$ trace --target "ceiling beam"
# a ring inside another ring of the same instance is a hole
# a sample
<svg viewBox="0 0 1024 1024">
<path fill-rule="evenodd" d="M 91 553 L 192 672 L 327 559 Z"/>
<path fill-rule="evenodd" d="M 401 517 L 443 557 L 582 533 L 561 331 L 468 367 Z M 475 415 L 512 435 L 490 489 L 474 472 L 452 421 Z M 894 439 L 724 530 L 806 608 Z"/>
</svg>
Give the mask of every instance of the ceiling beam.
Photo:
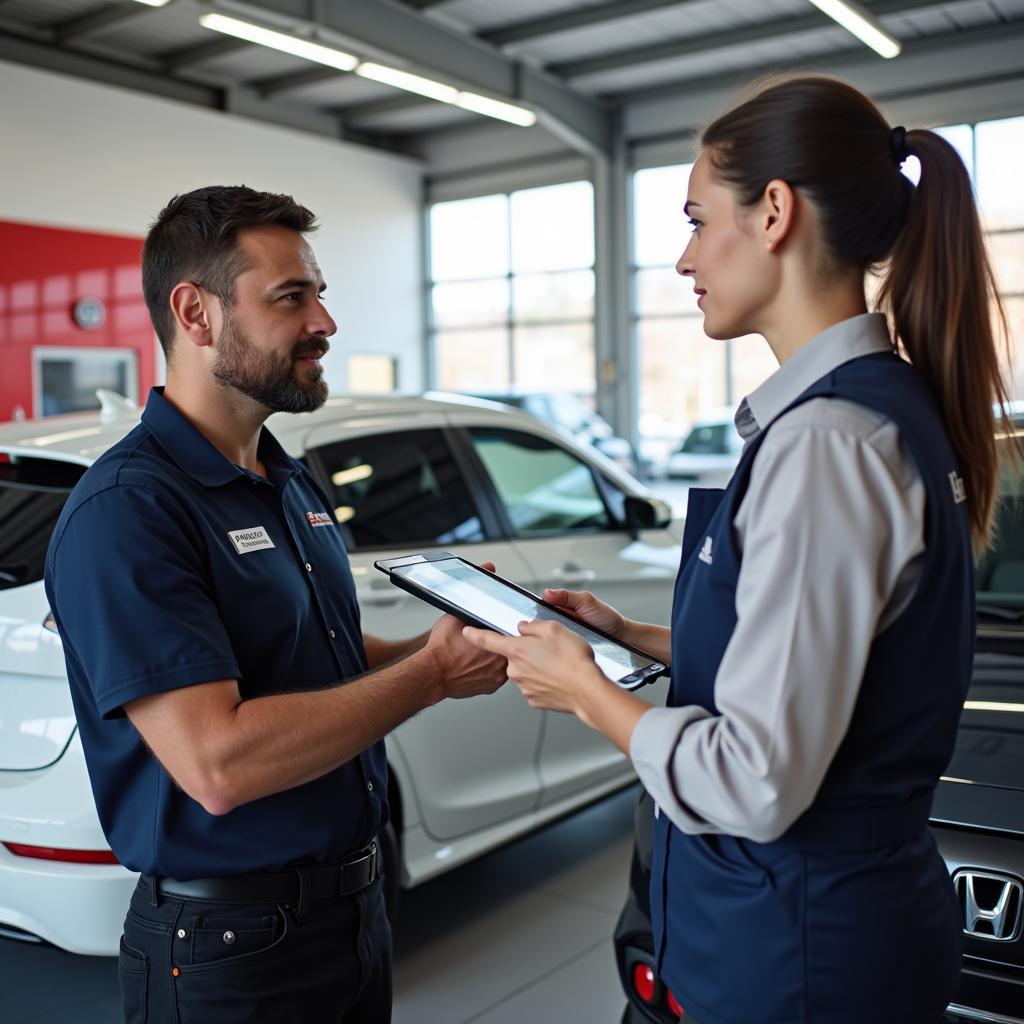
<svg viewBox="0 0 1024 1024">
<path fill-rule="evenodd" d="M 612 98 L 624 107 L 626 132 L 631 141 L 688 134 L 735 101 L 736 91 L 749 83 L 753 74 L 805 72 L 836 74 L 875 97 L 925 96 L 945 91 L 954 76 L 964 87 L 973 79 L 983 83 L 995 76 L 1021 74 L 1020 54 L 1024 39 L 1024 17 L 1011 22 L 908 41 L 898 61 L 880 61 L 861 51 L 791 62 L 782 62 L 767 69 L 760 63 L 756 68 L 673 81 L 643 90 L 621 93 Z"/>
<path fill-rule="evenodd" d="M 156 58 L 167 71 L 172 72 L 230 55 L 255 45 L 240 39 L 224 36 L 218 36 L 202 43 L 181 47 L 158 54 Z"/>
<path fill-rule="evenodd" d="M 565 80 L 571 80 L 593 74 L 699 53 L 740 46 L 755 42 L 797 35 L 830 27 L 838 30 L 836 23 L 816 9 L 809 13 L 772 19 L 723 31 L 708 32 L 660 43 L 607 52 L 590 57 L 550 64 L 545 70 Z M 875 16 L 896 15 L 910 13 L 920 9 L 942 7 L 944 0 L 876 0 L 866 5 Z"/>
<path fill-rule="evenodd" d="M 0 31 L 0 60 L 24 65 L 37 70 L 46 70 L 217 111 L 249 118 L 340 140 L 344 137 L 342 126 L 336 116 L 296 104 L 275 103 L 264 99 L 254 90 L 241 86 L 222 88 L 184 80 L 156 68 L 146 68 L 64 47 L 44 39 L 35 39 Z M 399 149 L 390 139 L 367 139 L 350 140 L 377 149 L 409 155 L 408 151 Z"/>
<path fill-rule="evenodd" d="M 450 28 L 407 7 L 378 0 L 347 0 L 343 3 L 310 1 L 302 4 L 292 0 L 236 0 L 231 9 L 248 12 L 255 18 L 280 23 L 282 18 L 296 19 L 299 8 L 317 20 L 306 19 L 302 24 L 324 30 L 326 39 L 333 33 L 355 44 L 391 55 L 398 66 L 444 81 L 463 89 L 534 107 L 542 124 L 580 151 L 596 156 L 611 152 L 612 126 L 609 112 L 602 103 L 510 58 L 482 42 Z"/>
<path fill-rule="evenodd" d="M 251 81 L 245 84 L 265 99 L 276 98 L 314 85 L 349 77 L 349 73 L 325 66 L 314 66 L 300 71 Z"/>
<path fill-rule="evenodd" d="M 50 27 L 53 37 L 62 44 L 97 34 L 120 24 L 154 14 L 161 9 L 138 3 L 119 2 L 107 5 L 86 13 L 60 21 Z"/>
<path fill-rule="evenodd" d="M 336 106 L 331 111 L 346 121 L 366 120 L 380 114 L 385 114 L 412 109 L 436 102 L 428 98 L 409 93 L 398 93 L 380 99 Z"/>
<path fill-rule="evenodd" d="M 0 59 L 78 77 L 213 109 L 223 107 L 223 90 L 174 78 L 163 73 L 68 49 L 40 40 L 32 40 L 0 32 Z"/>
<path fill-rule="evenodd" d="M 550 36 L 573 29 L 589 27 L 631 17 L 669 7 L 682 8 L 702 0 L 614 0 L 599 5 L 573 9 L 550 15 L 507 23 L 477 33 L 477 37 L 495 46 L 499 47 Z"/>
<path fill-rule="evenodd" d="M 380 118 L 395 113 L 417 110 L 436 102 L 429 99 L 411 94 L 404 94 L 373 101 L 330 108 L 331 112 L 339 117 L 345 129 L 364 130 L 372 130 Z"/>
</svg>

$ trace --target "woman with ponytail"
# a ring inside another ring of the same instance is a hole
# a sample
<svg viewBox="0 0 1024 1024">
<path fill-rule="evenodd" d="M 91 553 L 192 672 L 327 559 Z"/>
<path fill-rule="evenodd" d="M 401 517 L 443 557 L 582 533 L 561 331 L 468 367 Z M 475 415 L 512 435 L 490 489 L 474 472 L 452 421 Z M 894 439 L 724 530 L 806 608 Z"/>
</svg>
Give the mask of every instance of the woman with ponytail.
<svg viewBox="0 0 1024 1024">
<path fill-rule="evenodd" d="M 695 231 L 676 268 L 693 282 L 711 339 L 761 334 L 781 364 L 779 370 L 740 404 L 736 419 L 746 447 L 725 491 L 691 490 L 670 630 L 628 620 L 590 594 L 548 590 L 546 599 L 672 664 L 668 707 L 653 708 L 605 679 L 582 642 L 552 622 L 522 623 L 517 639 L 468 629 L 471 640 L 509 659 L 509 674 L 534 706 L 573 713 L 629 753 L 655 808 L 651 903 L 657 972 L 699 1024 L 935 1024 L 957 988 L 962 924 L 948 874 L 927 828 L 933 790 L 950 757 L 971 670 L 975 629 L 972 554 L 988 545 L 997 484 L 994 407 L 1007 402 L 991 311 L 999 309 L 966 169 L 955 150 L 936 133 L 890 126 L 869 98 L 838 80 L 810 76 L 772 82 L 713 122 L 704 132 L 685 207 Z M 867 312 L 865 278 L 881 272 L 880 313 Z M 916 187 L 900 171 L 911 154 L 921 163 Z"/>
</svg>

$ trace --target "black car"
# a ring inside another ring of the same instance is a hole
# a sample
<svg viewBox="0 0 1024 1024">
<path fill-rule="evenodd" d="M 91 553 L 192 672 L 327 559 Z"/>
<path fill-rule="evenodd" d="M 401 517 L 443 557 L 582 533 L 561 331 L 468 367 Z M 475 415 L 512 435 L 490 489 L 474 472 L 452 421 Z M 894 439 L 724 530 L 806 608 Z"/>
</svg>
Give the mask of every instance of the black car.
<svg viewBox="0 0 1024 1024">
<path fill-rule="evenodd" d="M 959 992 L 947 1012 L 948 1021 L 981 1021 L 993 1024 L 1024 1024 L 1024 712 L 1024 506 L 1018 485 L 1001 498 L 996 544 L 976 570 L 978 612 L 977 643 L 972 680 L 960 724 L 954 756 L 937 788 L 930 825 L 951 875 L 964 918 L 965 947 Z M 628 896 L 614 936 L 617 963 L 627 1000 L 622 1024 L 671 1024 L 685 1017 L 686 992 L 671 993 L 654 972 L 648 893 L 653 817 L 650 799 L 642 793 L 637 809 L 636 834 Z"/>
</svg>

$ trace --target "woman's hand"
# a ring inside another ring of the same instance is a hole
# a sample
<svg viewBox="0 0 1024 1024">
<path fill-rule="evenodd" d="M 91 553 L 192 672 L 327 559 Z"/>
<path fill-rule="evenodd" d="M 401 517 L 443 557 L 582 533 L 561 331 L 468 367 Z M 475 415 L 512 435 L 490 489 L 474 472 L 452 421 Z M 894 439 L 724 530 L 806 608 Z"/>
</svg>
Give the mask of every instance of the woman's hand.
<svg viewBox="0 0 1024 1024">
<path fill-rule="evenodd" d="M 580 620 L 611 636 L 622 639 L 627 627 L 627 620 L 616 610 L 600 600 L 591 593 L 548 588 L 543 591 L 543 599 Z"/>
<path fill-rule="evenodd" d="M 484 650 L 508 659 L 508 677 L 515 683 L 531 706 L 537 708 L 579 714 L 582 706 L 581 697 L 587 687 L 593 687 L 607 681 L 594 662 L 593 652 L 587 643 L 559 623 L 546 620 L 519 623 L 519 637 L 507 637 L 488 630 L 465 627 L 462 633 L 470 643 Z"/>
</svg>

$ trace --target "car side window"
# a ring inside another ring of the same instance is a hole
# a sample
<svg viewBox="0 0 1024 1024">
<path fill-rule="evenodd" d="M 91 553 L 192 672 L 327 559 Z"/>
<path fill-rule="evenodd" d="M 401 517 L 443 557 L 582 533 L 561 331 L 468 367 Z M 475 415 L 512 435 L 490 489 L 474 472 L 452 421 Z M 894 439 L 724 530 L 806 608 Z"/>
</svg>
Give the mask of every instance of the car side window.
<svg viewBox="0 0 1024 1024">
<path fill-rule="evenodd" d="M 517 535 L 521 537 L 544 536 L 573 531 L 597 531 L 618 528 L 611 519 L 590 467 L 571 453 L 551 441 L 525 432 L 491 428 L 474 428 L 469 431 L 474 447 L 490 476 Z"/>
<path fill-rule="evenodd" d="M 479 542 L 484 539 L 483 528 L 471 494 L 441 430 L 413 430 L 362 436 L 324 446 L 313 453 L 325 471 L 337 521 L 345 527 L 348 545 L 353 549 L 405 547 Z"/>
</svg>

